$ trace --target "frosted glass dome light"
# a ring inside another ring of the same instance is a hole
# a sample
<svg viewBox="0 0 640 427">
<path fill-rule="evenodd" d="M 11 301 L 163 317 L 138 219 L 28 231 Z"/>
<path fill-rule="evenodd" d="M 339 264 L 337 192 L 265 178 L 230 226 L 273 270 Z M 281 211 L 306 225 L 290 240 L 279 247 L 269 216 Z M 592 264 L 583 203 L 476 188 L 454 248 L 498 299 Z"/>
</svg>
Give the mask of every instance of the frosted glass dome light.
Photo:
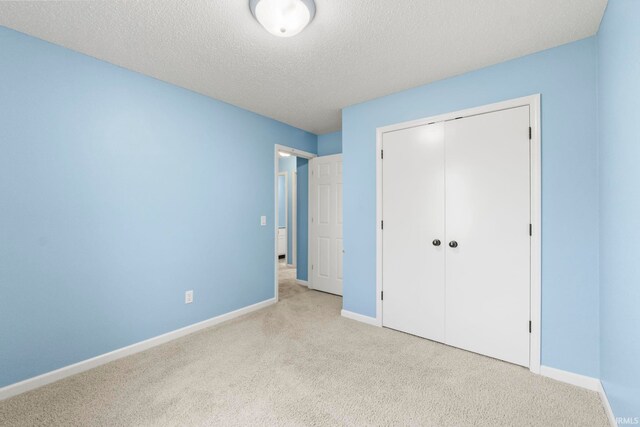
<svg viewBox="0 0 640 427">
<path fill-rule="evenodd" d="M 252 13 L 258 22 L 269 32 L 274 35 L 281 37 L 291 37 L 301 32 L 311 21 L 315 14 L 315 4 L 313 0 L 250 0 L 250 8 Z"/>
</svg>

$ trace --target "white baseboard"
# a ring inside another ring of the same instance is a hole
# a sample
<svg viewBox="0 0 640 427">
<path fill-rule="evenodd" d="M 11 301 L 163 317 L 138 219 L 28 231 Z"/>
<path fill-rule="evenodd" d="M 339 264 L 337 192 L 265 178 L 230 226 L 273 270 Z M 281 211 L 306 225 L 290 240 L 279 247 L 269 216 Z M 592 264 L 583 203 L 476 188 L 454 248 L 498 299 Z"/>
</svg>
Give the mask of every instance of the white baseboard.
<svg viewBox="0 0 640 427">
<path fill-rule="evenodd" d="M 592 391 L 599 392 L 601 384 L 599 379 L 574 373 L 546 366 L 540 366 L 540 375 L 541 375 L 563 382 L 587 389 Z"/>
<path fill-rule="evenodd" d="M 305 280 L 296 279 L 296 283 L 302 286 L 309 287 L 309 282 Z"/>
<path fill-rule="evenodd" d="M 378 327 L 382 326 L 378 319 L 360 314 L 349 311 L 343 309 L 341 311 L 341 315 L 346 318 L 347 318 Z"/>
<path fill-rule="evenodd" d="M 154 347 L 206 328 L 210 327 L 271 305 L 276 302 L 275 297 L 267 300 L 184 327 L 125 347 L 43 374 L 0 388 L 0 401 L 37 388 L 110 362 Z"/>
<path fill-rule="evenodd" d="M 618 425 L 616 421 L 616 417 L 615 416 L 610 405 L 609 401 L 603 386 L 599 380 L 599 385 L 598 392 L 608 418 L 611 427 L 617 427 Z"/>
<path fill-rule="evenodd" d="M 587 389 L 598 393 L 608 418 L 611 427 L 618 427 L 617 423 L 601 381 L 599 379 L 545 366 L 540 366 L 540 375 L 541 375 L 563 382 Z"/>
</svg>

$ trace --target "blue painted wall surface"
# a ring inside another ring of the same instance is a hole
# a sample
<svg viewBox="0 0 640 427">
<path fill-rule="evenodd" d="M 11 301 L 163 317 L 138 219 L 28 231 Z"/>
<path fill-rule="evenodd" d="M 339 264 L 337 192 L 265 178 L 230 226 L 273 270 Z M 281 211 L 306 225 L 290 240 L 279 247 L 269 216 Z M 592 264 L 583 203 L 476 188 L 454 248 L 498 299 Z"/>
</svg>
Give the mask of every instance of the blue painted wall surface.
<svg viewBox="0 0 640 427">
<path fill-rule="evenodd" d="M 596 66 L 596 38 L 584 40 L 343 109 L 344 203 L 344 309 L 368 316 L 375 316 L 376 304 L 376 225 L 375 221 L 376 205 L 376 127 L 392 124 L 538 93 L 542 93 L 542 222 L 542 364 L 557 368 L 597 377 L 599 369 L 598 268 L 598 210 Z"/>
<path fill-rule="evenodd" d="M 287 200 L 286 204 L 287 210 L 287 218 L 286 222 L 287 230 L 287 263 L 291 265 L 292 261 L 291 255 L 293 252 L 293 180 L 296 173 L 296 157 L 285 157 L 279 159 L 279 172 L 283 172 L 287 174 Z"/>
<path fill-rule="evenodd" d="M 318 155 L 323 156 L 342 153 L 342 131 L 338 131 L 331 133 L 322 135 L 318 135 Z"/>
<path fill-rule="evenodd" d="M 287 195 L 285 194 L 287 185 L 286 187 L 287 180 L 285 175 L 279 175 L 278 178 L 277 201 L 278 205 L 277 210 L 277 215 L 278 227 L 286 227 L 287 218 L 286 213 Z"/>
<path fill-rule="evenodd" d="M 307 281 L 308 279 L 308 204 L 309 195 L 308 188 L 309 183 L 308 172 L 308 160 L 303 158 L 296 158 L 296 164 L 298 180 L 297 185 L 298 194 L 297 201 L 297 213 L 298 217 L 297 226 L 297 235 L 298 239 L 296 263 L 296 273 L 297 279 Z"/>
<path fill-rule="evenodd" d="M 640 0 L 610 0 L 598 35 L 599 45 L 599 88 L 600 182 L 600 238 L 601 378 L 614 414 L 618 417 L 640 417 L 640 169 L 638 165 L 640 152 Z"/>
<path fill-rule="evenodd" d="M 317 136 L 232 106 L 1 27 L 0 29 L 0 387 L 273 297 L 274 201 L 274 144 L 281 144 L 316 153 Z M 184 305 L 184 291 L 194 289 L 194 304 Z M 267 215 L 268 226 L 260 227 L 260 215 Z"/>
</svg>

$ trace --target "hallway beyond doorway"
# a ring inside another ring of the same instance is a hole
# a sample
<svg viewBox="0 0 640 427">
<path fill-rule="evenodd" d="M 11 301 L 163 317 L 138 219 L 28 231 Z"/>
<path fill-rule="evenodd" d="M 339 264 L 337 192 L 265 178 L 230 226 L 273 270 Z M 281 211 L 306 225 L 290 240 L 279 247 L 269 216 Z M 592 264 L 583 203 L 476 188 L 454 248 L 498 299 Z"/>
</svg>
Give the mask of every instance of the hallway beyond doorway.
<svg viewBox="0 0 640 427">
<path fill-rule="evenodd" d="M 287 265 L 286 260 L 283 258 L 278 261 L 278 275 L 279 295 L 279 299 L 282 300 L 292 297 L 301 293 L 310 291 L 307 287 L 301 285 L 296 282 L 296 268 Z"/>
</svg>

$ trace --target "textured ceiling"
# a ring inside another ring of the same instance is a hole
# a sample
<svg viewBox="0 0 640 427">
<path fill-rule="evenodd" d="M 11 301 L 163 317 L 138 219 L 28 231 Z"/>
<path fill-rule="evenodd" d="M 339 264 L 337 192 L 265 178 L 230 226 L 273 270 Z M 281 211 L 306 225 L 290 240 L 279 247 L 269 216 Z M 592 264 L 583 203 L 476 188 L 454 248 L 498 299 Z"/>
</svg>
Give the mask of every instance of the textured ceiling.
<svg viewBox="0 0 640 427">
<path fill-rule="evenodd" d="M 448 77 L 593 35 L 597 31 L 607 0 L 316 0 L 317 16 L 306 30 L 293 38 L 278 38 L 269 34 L 253 19 L 246 0 L 146 0 L 142 1 L 0 1 L 0 24 L 92 56 L 236 105 L 318 134 L 341 129 L 341 108 L 374 98 Z"/>
</svg>

